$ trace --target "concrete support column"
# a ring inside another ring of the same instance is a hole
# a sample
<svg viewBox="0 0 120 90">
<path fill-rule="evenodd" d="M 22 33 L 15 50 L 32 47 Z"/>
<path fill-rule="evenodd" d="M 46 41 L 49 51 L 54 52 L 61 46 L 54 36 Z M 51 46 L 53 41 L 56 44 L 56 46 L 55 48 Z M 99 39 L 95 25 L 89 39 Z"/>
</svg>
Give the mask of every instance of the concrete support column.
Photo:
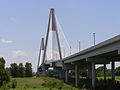
<svg viewBox="0 0 120 90">
<path fill-rule="evenodd" d="M 68 71 L 70 70 L 66 70 L 65 73 L 65 82 L 68 82 Z"/>
<path fill-rule="evenodd" d="M 75 68 L 75 86 L 78 87 L 79 75 L 78 65 L 76 63 Z"/>
<path fill-rule="evenodd" d="M 46 74 L 45 64 L 43 62 L 42 67 L 43 74 Z"/>
<path fill-rule="evenodd" d="M 92 86 L 95 87 L 95 78 L 96 80 L 95 73 L 95 64 L 96 63 L 92 62 Z"/>
<path fill-rule="evenodd" d="M 64 70 L 60 70 L 60 73 L 59 74 L 60 74 L 60 79 L 64 79 L 65 78 L 65 71 Z M 59 72 L 59 71 L 58 71 Z"/>
<path fill-rule="evenodd" d="M 104 64 L 104 80 L 106 80 L 106 64 Z"/>
<path fill-rule="evenodd" d="M 91 62 L 88 66 L 87 78 L 88 77 L 90 79 L 92 79 L 92 72 L 91 74 L 92 70 Z"/>
<path fill-rule="evenodd" d="M 113 60 L 111 63 L 111 72 L 112 80 L 115 80 L 115 74 L 114 70 L 115 68 L 115 64 Z"/>
<path fill-rule="evenodd" d="M 63 79 L 65 78 L 65 74 L 64 69 L 63 71 L 61 67 L 54 67 L 54 70 L 57 74 L 58 78 Z"/>
</svg>

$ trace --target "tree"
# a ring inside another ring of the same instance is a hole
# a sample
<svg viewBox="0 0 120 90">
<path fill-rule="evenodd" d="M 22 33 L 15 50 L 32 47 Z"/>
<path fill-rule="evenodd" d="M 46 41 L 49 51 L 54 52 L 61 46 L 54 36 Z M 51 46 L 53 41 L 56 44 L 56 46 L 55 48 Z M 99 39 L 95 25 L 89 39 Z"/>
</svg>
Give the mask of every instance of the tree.
<svg viewBox="0 0 120 90">
<path fill-rule="evenodd" d="M 5 60 L 2 58 L 0 58 L 0 88 L 4 83 L 8 83 L 6 82 L 10 81 L 10 78 L 8 73 L 7 72 L 5 68 Z"/>
<path fill-rule="evenodd" d="M 99 66 L 96 70 L 96 74 L 99 78 L 99 76 L 103 76 L 104 72 L 104 67 L 102 65 L 100 68 Z"/>
<path fill-rule="evenodd" d="M 18 77 L 18 67 L 16 63 L 12 63 L 14 64 L 11 64 L 10 71 L 11 69 L 11 76 L 16 77 Z"/>
<path fill-rule="evenodd" d="M 120 66 L 116 68 L 115 73 L 117 76 L 120 76 Z"/>
<path fill-rule="evenodd" d="M 9 75 L 10 76 L 11 76 L 11 72 L 10 67 L 7 67 L 6 70 Z"/>
<path fill-rule="evenodd" d="M 32 64 L 27 62 L 26 61 L 25 68 L 25 76 L 28 77 L 32 77 Z"/>
<path fill-rule="evenodd" d="M 23 64 L 24 63 L 20 63 L 18 67 L 18 77 L 24 77 L 24 74 L 25 70 Z"/>
</svg>

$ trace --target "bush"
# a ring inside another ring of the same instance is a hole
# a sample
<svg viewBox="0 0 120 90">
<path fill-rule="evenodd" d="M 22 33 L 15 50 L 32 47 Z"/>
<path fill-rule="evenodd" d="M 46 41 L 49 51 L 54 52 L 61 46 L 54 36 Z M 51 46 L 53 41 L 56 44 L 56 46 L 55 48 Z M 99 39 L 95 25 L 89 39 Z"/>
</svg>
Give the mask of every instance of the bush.
<svg viewBox="0 0 120 90">
<path fill-rule="evenodd" d="M 100 79 L 102 80 L 96 80 L 95 90 L 120 90 L 120 82 L 109 79 L 108 80 L 104 80 Z"/>
<path fill-rule="evenodd" d="M 107 80 L 99 79 L 101 80 L 96 79 L 95 85 L 95 89 L 93 90 L 120 90 L 120 82 L 109 79 Z M 91 79 L 85 78 L 81 78 L 78 84 L 78 88 L 82 89 L 86 88 L 87 89 L 92 89 L 92 84 L 91 86 L 92 80 Z M 70 82 L 76 83 L 74 82 L 76 81 L 72 81 L 72 78 Z M 73 80 L 74 80 L 74 79 L 73 78 Z"/>
<path fill-rule="evenodd" d="M 64 82 L 61 80 L 59 80 L 52 78 L 53 79 L 49 78 L 45 77 L 47 78 L 43 78 L 45 82 L 41 84 L 43 85 L 41 86 L 47 87 L 51 89 L 53 88 L 62 89 Z"/>
<path fill-rule="evenodd" d="M 8 84 L 5 82 L 4 82 L 0 90 L 9 90 Z"/>
<path fill-rule="evenodd" d="M 9 90 L 10 88 L 14 88 L 12 89 L 16 88 L 17 84 L 17 82 L 15 78 L 14 80 L 13 80 L 10 82 L 3 82 L 3 84 L 0 90 Z"/>
<path fill-rule="evenodd" d="M 11 81 L 11 86 L 12 88 L 16 88 L 17 87 L 17 83 L 16 79 L 15 79 Z"/>
<path fill-rule="evenodd" d="M 91 79 L 85 78 L 81 78 L 78 85 L 80 85 L 77 87 L 81 88 L 85 88 L 87 89 L 91 88 L 91 81 L 92 83 Z"/>
<path fill-rule="evenodd" d="M 40 74 L 41 77 L 48 77 L 48 74 L 46 73 L 44 74 Z"/>
<path fill-rule="evenodd" d="M 9 82 L 10 80 L 9 74 L 8 73 L 5 68 L 5 60 L 2 58 L 0 58 L 0 87 L 4 85 L 4 84 Z"/>
</svg>

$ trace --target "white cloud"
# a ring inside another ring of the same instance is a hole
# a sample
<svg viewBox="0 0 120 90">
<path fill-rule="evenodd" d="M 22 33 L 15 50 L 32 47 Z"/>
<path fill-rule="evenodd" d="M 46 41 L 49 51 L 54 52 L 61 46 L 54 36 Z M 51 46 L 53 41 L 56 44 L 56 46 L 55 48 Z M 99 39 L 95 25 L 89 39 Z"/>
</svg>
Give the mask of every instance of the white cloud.
<svg viewBox="0 0 120 90">
<path fill-rule="evenodd" d="M 26 53 L 24 51 L 20 50 L 15 50 L 13 51 L 12 52 L 12 58 L 18 58 L 16 57 L 26 56 Z"/>
<path fill-rule="evenodd" d="M 0 39 L 0 42 L 5 43 L 12 43 L 14 41 L 10 40 L 6 40 L 2 39 L 1 41 Z"/>
</svg>

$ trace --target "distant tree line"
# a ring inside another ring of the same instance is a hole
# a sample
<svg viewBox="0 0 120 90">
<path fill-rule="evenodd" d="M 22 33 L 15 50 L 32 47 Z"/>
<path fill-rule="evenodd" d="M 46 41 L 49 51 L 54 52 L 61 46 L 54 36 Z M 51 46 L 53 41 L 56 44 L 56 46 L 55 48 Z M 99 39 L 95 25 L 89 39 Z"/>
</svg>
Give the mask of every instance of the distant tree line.
<svg viewBox="0 0 120 90">
<path fill-rule="evenodd" d="M 10 66 L 9 71 L 11 76 L 14 77 L 32 77 L 32 64 L 27 62 L 26 63 L 24 67 L 23 64 L 24 63 L 19 63 L 19 65 L 15 64 L 17 63 L 12 63 Z"/>
<path fill-rule="evenodd" d="M 98 77 L 104 76 L 104 67 L 102 66 L 100 67 L 99 67 L 95 70 L 97 78 Z M 87 70 L 86 69 L 82 69 L 78 71 L 80 72 L 79 73 L 81 77 L 87 77 Z M 116 67 L 115 70 L 115 74 L 116 76 L 120 76 L 120 66 L 118 67 Z M 107 76 L 111 76 L 111 69 L 107 69 L 106 67 L 106 74 Z M 74 76 L 74 73 L 76 72 L 72 71 L 69 75 L 70 76 Z"/>
<path fill-rule="evenodd" d="M 104 67 L 102 65 L 100 68 L 99 66 L 96 70 L 96 76 L 99 76 L 97 77 L 102 76 L 104 75 Z M 116 67 L 115 71 L 115 75 L 118 76 L 120 76 L 120 66 L 118 67 Z M 111 76 L 111 69 L 107 69 L 106 67 L 106 74 L 107 76 Z"/>
<path fill-rule="evenodd" d="M 0 90 L 10 90 L 7 88 L 15 88 L 17 85 L 17 81 L 14 79 L 11 80 L 10 76 L 15 77 L 32 77 L 32 64 L 27 62 L 26 63 L 24 67 L 23 64 L 24 63 L 20 63 L 18 66 L 16 63 L 12 63 L 9 68 L 5 68 L 5 63 L 6 63 L 3 57 L 1 58 L 0 59 Z"/>
</svg>

